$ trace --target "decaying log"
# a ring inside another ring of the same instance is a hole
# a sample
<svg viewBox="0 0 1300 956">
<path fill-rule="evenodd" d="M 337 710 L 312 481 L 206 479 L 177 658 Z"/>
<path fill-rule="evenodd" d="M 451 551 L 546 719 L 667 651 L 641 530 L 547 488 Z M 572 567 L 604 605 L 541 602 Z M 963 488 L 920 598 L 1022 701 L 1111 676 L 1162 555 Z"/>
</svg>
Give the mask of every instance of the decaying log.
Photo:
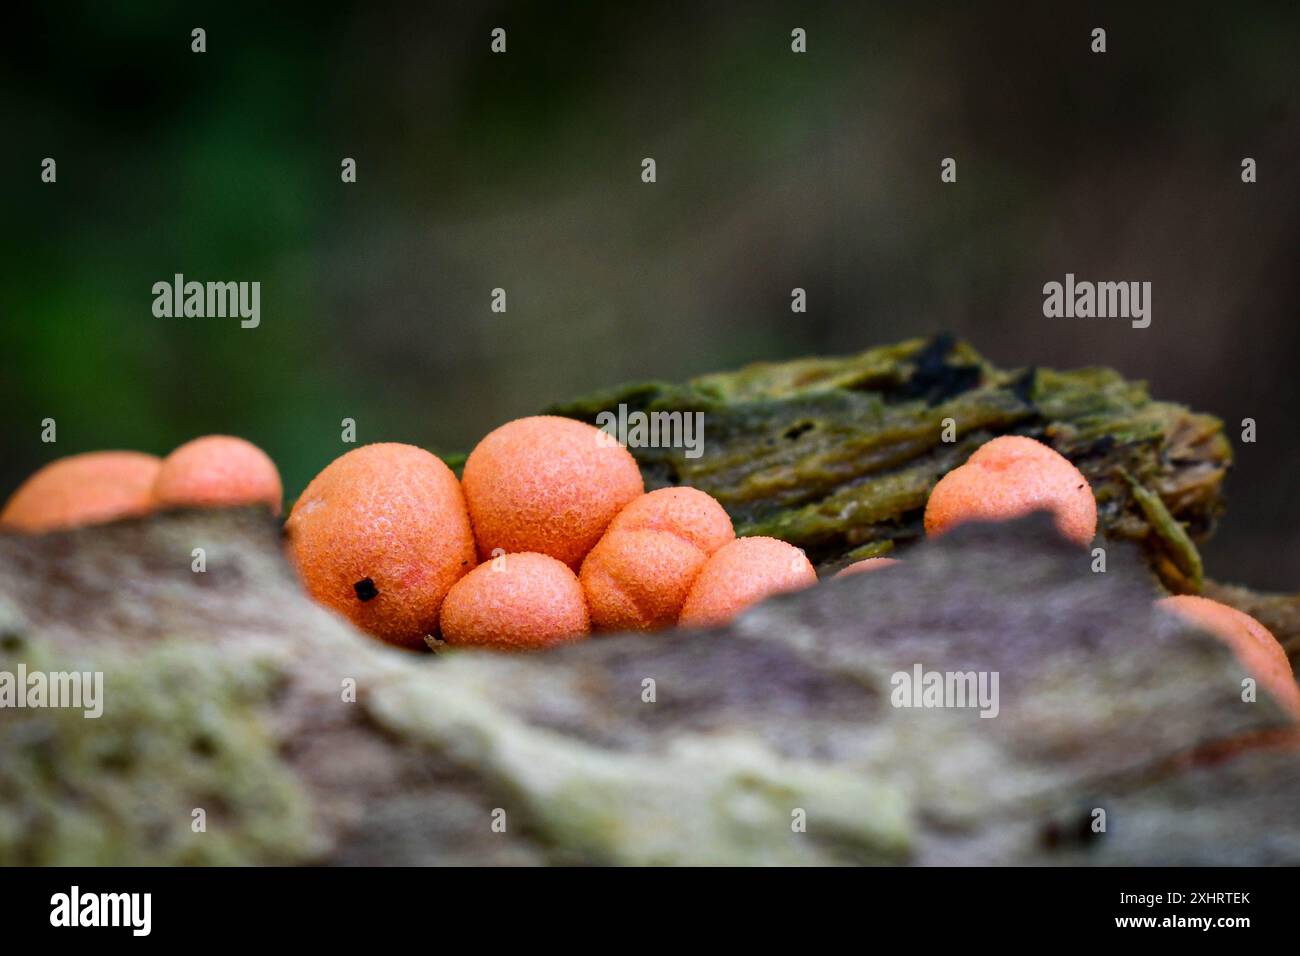
<svg viewBox="0 0 1300 956">
<path fill-rule="evenodd" d="M 1300 760 L 1291 726 L 1271 700 L 1243 701 L 1240 667 L 1218 641 L 1152 615 L 1153 579 L 1136 546 L 1116 541 L 1105 573 L 1092 573 L 1088 554 L 1060 543 L 1041 516 L 1002 526 L 973 526 L 910 548 L 905 565 L 836 581 L 765 603 L 720 630 L 596 638 L 553 653 L 513 656 L 444 650 L 422 655 L 385 648 L 307 600 L 285 560 L 278 525 L 257 511 L 175 513 L 39 537 L 0 536 L 0 671 L 103 671 L 104 714 L 93 721 L 70 709 L 0 710 L 0 863 L 1300 863 Z M 894 707 L 894 674 L 922 671 L 998 673 L 997 717 L 974 710 Z M 194 547 L 206 549 L 207 572 L 191 570 Z"/>
<path fill-rule="evenodd" d="M 703 412 L 706 432 L 703 455 L 692 457 L 682 447 L 632 447 L 651 487 L 683 483 L 710 492 L 731 512 L 739 533 L 772 535 L 799 545 L 822 567 L 888 552 L 920 537 L 923 507 L 935 482 L 990 438 L 1004 433 L 1026 434 L 1051 444 L 1086 474 L 1098 498 L 1100 526 L 1107 538 L 1141 542 L 1155 571 L 1175 591 L 1199 591 L 1202 565 L 1194 542 L 1207 537 L 1222 509 L 1222 484 L 1232 457 L 1220 420 L 1171 403 L 1152 401 L 1142 383 L 1127 381 L 1109 368 L 998 370 L 967 344 L 942 336 L 872 349 L 854 356 L 758 364 L 677 384 L 655 382 L 612 390 L 557 406 L 551 411 L 595 423 L 598 413 L 620 407 L 642 413 Z"/>
<path fill-rule="evenodd" d="M 1224 509 L 1223 485 L 1233 454 L 1219 418 L 1150 398 L 1143 383 L 1126 380 L 1110 369 L 997 369 L 965 342 L 939 336 L 875 348 L 853 356 L 755 364 L 736 371 L 706 375 L 681 384 L 655 382 L 626 386 L 554 406 L 550 411 L 596 424 L 599 413 L 625 407 L 629 413 L 703 412 L 705 454 L 692 458 L 683 447 L 631 447 L 651 488 L 684 483 L 708 491 L 725 505 L 742 534 L 768 534 L 801 546 L 824 572 L 865 557 L 903 552 L 922 536 L 923 508 L 936 481 L 996 434 L 1025 434 L 1052 445 L 1086 474 L 1098 499 L 1100 541 L 1136 541 L 1155 575 L 1174 593 L 1206 593 L 1258 617 L 1279 637 L 1295 665 L 1300 659 L 1300 595 L 1267 595 L 1203 580 L 1198 544 L 1208 539 Z M 947 421 L 955 441 L 944 440 Z"/>
<path fill-rule="evenodd" d="M 1204 592 L 1255 615 L 1300 653 L 1300 600 L 1202 581 L 1197 547 L 1219 516 L 1230 449 L 1217 419 L 1157 400 L 1108 369 L 999 371 L 965 344 L 941 337 L 874 349 L 857 356 L 760 365 L 677 384 L 647 383 L 568 403 L 552 411 L 591 421 L 602 411 L 705 413 L 705 453 L 694 458 L 681 447 L 633 447 L 649 485 L 694 484 L 721 500 L 743 534 L 772 534 L 802 546 L 825 573 L 859 557 L 896 551 L 906 563 L 768 601 L 722 629 L 599 638 L 547 654 L 408 653 L 381 646 L 306 598 L 286 561 L 278 525 L 260 511 L 181 512 L 44 536 L 0 536 L 0 704 L 8 673 L 102 672 L 103 716 L 68 708 L 0 708 L 0 863 L 1300 863 L 1300 738 L 1273 701 L 1244 692 L 1239 664 L 1216 640 L 1153 614 L 1152 599 L 1168 589 Z M 1097 493 L 1107 570 L 1056 538 L 1045 518 L 960 529 L 938 541 L 921 541 L 921 512 L 933 483 L 992 435 L 1022 433 L 1049 442 L 1084 470 Z M 998 675 L 993 707 L 903 707 L 902 675 Z M 190 555 L 201 546 L 207 571 L 193 571 Z"/>
</svg>

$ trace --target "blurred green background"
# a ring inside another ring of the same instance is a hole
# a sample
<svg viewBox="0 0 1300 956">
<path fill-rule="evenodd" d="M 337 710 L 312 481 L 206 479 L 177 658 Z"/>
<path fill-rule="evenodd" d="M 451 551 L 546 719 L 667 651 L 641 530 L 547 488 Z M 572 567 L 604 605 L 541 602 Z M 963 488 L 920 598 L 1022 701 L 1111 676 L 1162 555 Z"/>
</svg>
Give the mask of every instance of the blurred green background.
<svg viewBox="0 0 1300 956">
<path fill-rule="evenodd" d="M 1263 587 L 1300 590 L 1300 377 L 1297 59 L 1300 20 L 1295 5 L 1079 6 L 771 4 L 228 4 L 76 3 L 7 12 L 0 104 L 4 135 L 0 494 L 54 456 L 117 446 L 161 453 L 200 433 L 237 433 L 265 447 L 281 466 L 289 498 L 341 451 L 340 420 L 355 418 L 360 442 L 400 439 L 442 452 L 465 450 L 495 425 L 563 398 L 637 378 L 678 379 L 755 360 L 847 351 L 945 329 L 970 339 L 999 365 L 1110 365 L 1151 383 L 1152 393 L 1222 415 L 1235 442 L 1244 416 L 1258 420 L 1259 443 L 1238 447 L 1226 521 L 1206 556 L 1211 574 Z M 1044 319 L 1041 286 L 1071 271 L 1080 278 L 1153 282 L 1153 326 L 1136 331 L 1123 321 Z M 235 319 L 154 318 L 151 285 L 179 271 L 191 279 L 262 282 L 261 327 L 244 331 Z M 1241 157 L 1259 161 L 1259 183 L 1240 182 Z M 1093 26 L 1108 29 L 1108 53 L 1088 51 Z M 790 313 L 792 287 L 808 290 L 808 314 Z M 58 160 L 57 185 L 39 182 L 43 157 Z M 790 53 L 792 28 L 807 29 L 809 53 Z M 39 442 L 44 417 L 58 421 L 58 445 Z M 938 164 L 957 158 L 958 183 L 941 184 Z M 340 182 L 342 157 L 358 160 L 358 183 Z M 489 32 L 508 30 L 508 53 L 490 53 Z M 489 311 L 492 288 L 507 289 L 507 313 Z M 190 53 L 192 28 L 207 30 L 207 53 Z M 645 156 L 658 161 L 658 183 L 639 180 Z"/>
</svg>

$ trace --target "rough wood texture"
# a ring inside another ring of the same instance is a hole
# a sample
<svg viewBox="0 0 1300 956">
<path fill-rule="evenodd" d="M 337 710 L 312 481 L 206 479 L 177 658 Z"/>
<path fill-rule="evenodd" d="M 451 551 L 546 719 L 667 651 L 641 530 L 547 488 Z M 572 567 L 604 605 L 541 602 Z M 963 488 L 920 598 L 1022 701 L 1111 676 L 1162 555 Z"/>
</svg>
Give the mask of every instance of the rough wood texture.
<svg viewBox="0 0 1300 956">
<path fill-rule="evenodd" d="M 833 582 L 765 604 L 720 631 L 600 638 L 550 654 L 510 657 L 476 653 L 411 654 L 381 647 L 305 599 L 284 559 L 278 527 L 264 514 L 237 512 L 173 514 L 43 537 L 0 537 L 0 670 L 103 670 L 105 715 L 94 721 L 66 709 L 0 711 L 0 863 L 324 862 L 329 863 L 1300 863 L 1300 762 L 1291 726 L 1271 701 L 1242 702 L 1239 667 L 1217 641 L 1152 617 L 1153 579 L 1135 551 L 1114 547 L 1107 574 L 1090 573 L 1087 555 L 1059 543 L 1039 518 L 995 528 L 969 528 L 911 549 L 905 566 Z M 999 672 L 999 715 L 985 720 L 972 710 L 891 707 L 891 675 L 919 664 L 928 670 Z M 195 546 L 207 549 L 207 573 L 190 570 Z M 193 809 L 206 810 L 207 831 L 191 832 Z M 1089 828 L 1097 808 L 1106 812 L 1106 833 Z M 644 680 L 655 680 L 656 702 L 643 701 Z M 506 832 L 492 832 L 496 809 L 505 811 Z M 356 702 L 342 700 L 347 680 L 356 681 Z M 791 830 L 802 809 L 807 832 Z"/>
<path fill-rule="evenodd" d="M 857 355 L 758 364 L 677 384 L 657 382 L 627 386 L 559 405 L 552 411 L 595 423 L 599 413 L 624 407 L 632 414 L 702 413 L 705 426 L 704 454 L 692 458 L 686 447 L 632 446 L 650 487 L 682 483 L 708 491 L 728 509 L 740 533 L 773 535 L 800 546 L 821 566 L 884 553 L 920 538 L 923 508 L 936 481 L 994 435 L 1026 434 L 1054 446 L 1087 476 L 1098 502 L 1100 529 L 1111 539 L 1139 542 L 1162 580 L 1172 589 L 1195 592 L 1201 588 L 1201 563 L 1195 542 L 1208 536 L 1223 506 L 1222 484 L 1232 457 L 1219 419 L 1149 397 L 1143 383 L 1128 381 L 1109 368 L 1001 370 L 965 343 L 943 336 L 874 348 Z"/>
</svg>

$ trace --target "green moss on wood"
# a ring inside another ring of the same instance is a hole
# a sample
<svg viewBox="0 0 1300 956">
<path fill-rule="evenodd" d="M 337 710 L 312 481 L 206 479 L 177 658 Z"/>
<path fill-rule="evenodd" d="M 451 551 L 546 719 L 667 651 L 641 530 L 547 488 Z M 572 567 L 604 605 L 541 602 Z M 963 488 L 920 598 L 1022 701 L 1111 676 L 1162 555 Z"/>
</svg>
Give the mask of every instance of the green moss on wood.
<svg viewBox="0 0 1300 956">
<path fill-rule="evenodd" d="M 654 382 L 625 386 L 555 406 L 549 411 L 594 423 L 600 411 L 704 412 L 704 453 L 692 460 L 682 448 L 632 448 L 650 487 L 684 484 L 709 492 L 728 509 L 740 533 L 773 535 L 802 547 L 822 565 L 880 553 L 921 536 L 924 504 L 935 482 L 989 439 L 1001 434 L 1025 434 L 1051 444 L 1086 473 L 1098 501 L 1100 528 L 1107 537 L 1142 541 L 1165 582 L 1181 590 L 1199 588 L 1195 541 L 1209 534 L 1222 508 L 1221 485 L 1232 456 L 1219 419 L 1150 398 L 1145 387 L 1107 368 L 998 370 L 966 343 L 941 336 L 872 349 L 855 356 L 762 363 L 677 384 Z"/>
</svg>

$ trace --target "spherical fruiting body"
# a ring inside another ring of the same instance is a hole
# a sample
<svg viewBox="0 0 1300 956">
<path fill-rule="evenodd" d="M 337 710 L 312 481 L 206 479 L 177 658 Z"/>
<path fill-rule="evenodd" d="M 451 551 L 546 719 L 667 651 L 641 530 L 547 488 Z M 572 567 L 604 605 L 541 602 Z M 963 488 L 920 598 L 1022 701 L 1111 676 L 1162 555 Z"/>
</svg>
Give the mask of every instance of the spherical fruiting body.
<svg viewBox="0 0 1300 956">
<path fill-rule="evenodd" d="M 736 538 L 730 517 L 720 503 L 706 492 L 690 487 L 673 487 L 654 490 L 634 499 L 620 511 L 610 524 L 609 532 L 624 530 L 665 531 L 676 535 L 695 546 L 708 557 Z"/>
<path fill-rule="evenodd" d="M 1028 458 L 1053 462 L 1064 457 L 1053 448 L 1045 443 L 1025 436 L 1013 435 L 1004 435 L 991 439 L 983 444 L 970 455 L 965 463 L 991 463 L 1022 458 Z"/>
<path fill-rule="evenodd" d="M 74 455 L 49 463 L 28 477 L 11 496 L 0 513 L 0 526 L 17 531 L 32 533 L 60 530 L 146 514 L 153 509 L 153 489 L 162 461 L 156 456 L 130 451 L 101 451 Z"/>
<path fill-rule="evenodd" d="M 417 447 L 393 442 L 362 446 L 339 457 L 312 480 L 294 506 L 285 525 L 294 562 L 309 592 L 317 601 L 343 614 L 361 629 L 393 644 L 421 647 L 426 636 L 436 635 L 440 608 L 450 588 L 475 566 L 475 548 L 465 501 L 455 476 L 439 458 Z"/>
<path fill-rule="evenodd" d="M 843 568 L 834 575 L 835 579 L 874 571 L 901 564 L 900 560 L 884 557 L 862 559 Z"/>
<path fill-rule="evenodd" d="M 1245 671 L 1267 690 L 1294 717 L 1300 720 L 1300 690 L 1285 651 L 1271 632 L 1253 617 L 1237 609 L 1208 598 L 1192 595 L 1176 595 L 1156 601 L 1158 608 L 1216 636 L 1230 648 Z"/>
<path fill-rule="evenodd" d="M 537 416 L 512 421 L 494 430 L 481 441 L 466 460 L 462 481 L 480 556 L 484 561 L 496 552 L 538 552 L 557 558 L 576 570 L 620 510 L 645 490 L 639 468 L 629 452 L 592 425 L 561 417 Z"/>
<path fill-rule="evenodd" d="M 679 619 L 681 626 L 707 626 L 721 624 L 772 594 L 799 589 L 817 583 L 816 572 L 801 550 L 778 539 L 757 536 L 739 538 L 718 550 L 701 569 L 684 603 Z"/>
<path fill-rule="evenodd" d="M 1052 512 L 1057 528 L 1064 537 L 1082 546 L 1089 545 L 1096 533 L 1097 514 L 1096 503 L 1087 480 L 1070 461 L 1045 445 L 1020 436 L 1002 436 L 985 444 L 963 465 L 949 472 L 934 487 L 927 503 L 924 520 L 927 535 L 939 535 L 962 523 L 973 520 L 998 521 L 1019 517 L 1041 509 Z"/>
<path fill-rule="evenodd" d="M 588 612 L 579 580 L 567 565 L 545 554 L 526 552 L 502 555 L 478 566 L 453 586 L 444 602 L 441 617 L 442 638 L 450 645 L 517 651 L 541 649 L 582 639 L 590 630 Z"/>
<path fill-rule="evenodd" d="M 649 530 L 622 530 L 606 534 L 583 562 L 580 578 L 591 614 L 593 627 L 599 630 L 655 630 L 675 624 L 691 587 L 709 557 L 690 542 L 670 532 Z"/>
<path fill-rule="evenodd" d="M 211 435 L 195 439 L 180 446 L 164 459 L 154 486 L 154 497 L 159 507 L 228 507 L 264 503 L 276 516 L 281 512 L 282 488 L 280 476 L 274 463 L 264 451 L 244 439 L 221 435 Z"/>
<path fill-rule="evenodd" d="M 599 630 L 654 630 L 675 624 L 694 580 L 710 556 L 735 538 L 729 515 L 714 498 L 697 489 L 682 487 L 656 490 L 633 500 L 615 517 L 603 537 L 582 563 L 580 577 L 591 614 L 593 627 Z"/>
</svg>

